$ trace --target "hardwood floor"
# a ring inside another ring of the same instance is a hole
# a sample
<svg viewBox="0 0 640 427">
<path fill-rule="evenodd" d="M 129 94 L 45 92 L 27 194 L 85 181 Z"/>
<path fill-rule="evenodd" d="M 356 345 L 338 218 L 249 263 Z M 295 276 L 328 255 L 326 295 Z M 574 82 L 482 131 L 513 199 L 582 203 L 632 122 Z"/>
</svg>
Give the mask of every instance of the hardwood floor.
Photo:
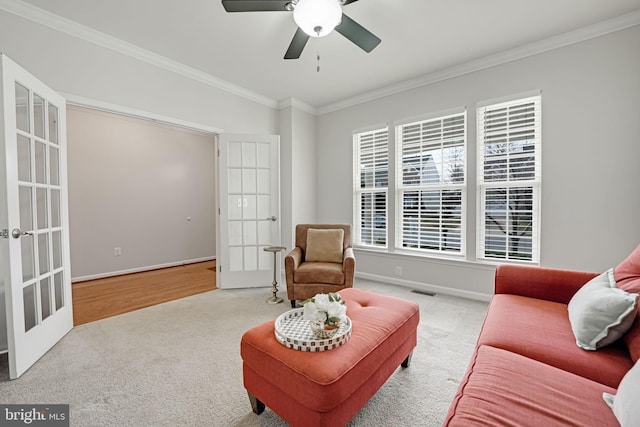
<svg viewBox="0 0 640 427">
<path fill-rule="evenodd" d="M 73 283 L 72 288 L 74 325 L 79 325 L 146 307 L 216 289 L 215 260 L 198 263 L 106 278 Z"/>
</svg>

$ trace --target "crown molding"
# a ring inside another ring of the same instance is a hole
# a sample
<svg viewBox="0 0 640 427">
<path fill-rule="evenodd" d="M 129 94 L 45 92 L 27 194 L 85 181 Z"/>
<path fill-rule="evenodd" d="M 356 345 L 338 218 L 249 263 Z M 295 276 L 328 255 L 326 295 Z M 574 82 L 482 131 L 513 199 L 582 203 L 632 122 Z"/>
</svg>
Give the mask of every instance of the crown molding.
<svg viewBox="0 0 640 427">
<path fill-rule="evenodd" d="M 158 67 L 210 86 L 261 104 L 271 108 L 277 108 L 278 104 L 275 100 L 206 73 L 124 41 L 62 17 L 19 0 L 0 0 L 0 9 L 15 15 L 69 35 Z"/>
<path fill-rule="evenodd" d="M 296 98 L 290 97 L 292 98 L 287 98 L 279 101 L 277 107 L 280 110 L 291 107 L 301 110 L 308 113 L 312 115 L 317 115 L 317 108 L 300 100 Z"/>
<path fill-rule="evenodd" d="M 322 115 L 341 110 L 353 106 L 405 91 L 432 84 L 520 59 L 556 49 L 607 34 L 635 26 L 640 24 L 640 9 L 636 11 L 552 37 L 491 55 L 479 59 L 421 76 L 417 78 L 390 85 L 333 103 L 316 108 L 317 115 Z"/>
<path fill-rule="evenodd" d="M 73 105 L 98 111 L 126 116 L 132 118 L 151 121 L 157 123 L 169 125 L 191 131 L 215 134 L 225 133 L 223 129 L 162 115 L 148 111 L 133 108 L 117 104 L 114 104 L 69 93 L 59 92 L 61 96 L 65 98 L 67 105 Z"/>
</svg>

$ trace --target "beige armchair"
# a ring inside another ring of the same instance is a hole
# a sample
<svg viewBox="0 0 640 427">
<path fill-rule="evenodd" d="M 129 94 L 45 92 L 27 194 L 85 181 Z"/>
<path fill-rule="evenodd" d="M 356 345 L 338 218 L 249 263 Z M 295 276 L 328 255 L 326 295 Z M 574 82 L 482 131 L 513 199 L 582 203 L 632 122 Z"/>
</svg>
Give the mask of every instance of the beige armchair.
<svg viewBox="0 0 640 427">
<path fill-rule="evenodd" d="M 295 247 L 285 258 L 285 268 L 288 298 L 291 302 L 292 307 L 296 307 L 296 301 L 310 298 L 319 293 L 337 292 L 342 289 L 352 287 L 355 269 L 355 259 L 352 245 L 350 224 L 301 224 L 296 226 Z"/>
</svg>

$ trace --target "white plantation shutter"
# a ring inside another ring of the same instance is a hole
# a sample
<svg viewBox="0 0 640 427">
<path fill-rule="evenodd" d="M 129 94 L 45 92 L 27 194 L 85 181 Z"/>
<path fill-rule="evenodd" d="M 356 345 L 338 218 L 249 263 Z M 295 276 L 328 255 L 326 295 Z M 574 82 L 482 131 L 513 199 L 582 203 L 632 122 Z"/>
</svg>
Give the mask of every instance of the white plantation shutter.
<svg viewBox="0 0 640 427">
<path fill-rule="evenodd" d="M 354 242 L 359 245 L 379 247 L 387 247 L 387 199 L 389 175 L 388 170 L 388 128 L 354 134 L 354 219 L 355 229 Z"/>
<path fill-rule="evenodd" d="M 413 123 L 404 124 L 396 127 L 397 153 L 397 170 L 399 174 L 397 185 L 398 204 L 397 213 L 400 223 L 398 244 L 399 248 L 462 254 L 464 250 L 464 223 L 463 216 L 465 200 L 465 172 L 466 112 L 454 114 Z"/>
<path fill-rule="evenodd" d="M 541 153 L 541 96 L 536 96 L 490 105 L 478 108 L 478 180 L 479 202 L 478 233 L 478 257 L 482 258 L 538 262 L 539 254 L 539 210 L 541 169 L 540 165 Z"/>
</svg>

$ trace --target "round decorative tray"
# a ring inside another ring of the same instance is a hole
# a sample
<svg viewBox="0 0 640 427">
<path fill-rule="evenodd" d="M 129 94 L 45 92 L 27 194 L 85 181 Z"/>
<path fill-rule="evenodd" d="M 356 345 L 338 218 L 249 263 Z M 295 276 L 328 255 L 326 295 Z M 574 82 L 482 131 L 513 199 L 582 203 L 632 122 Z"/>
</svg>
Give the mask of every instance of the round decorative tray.
<svg viewBox="0 0 640 427">
<path fill-rule="evenodd" d="M 326 339 L 316 339 L 312 332 L 308 321 L 303 319 L 303 309 L 300 308 L 287 311 L 278 317 L 275 322 L 274 334 L 276 338 L 280 343 L 289 348 L 301 351 L 312 352 L 317 352 L 329 350 L 336 348 L 344 344 L 351 338 L 352 326 L 350 318 L 346 316 L 346 321 L 342 322 L 338 331 L 332 338 Z"/>
</svg>

